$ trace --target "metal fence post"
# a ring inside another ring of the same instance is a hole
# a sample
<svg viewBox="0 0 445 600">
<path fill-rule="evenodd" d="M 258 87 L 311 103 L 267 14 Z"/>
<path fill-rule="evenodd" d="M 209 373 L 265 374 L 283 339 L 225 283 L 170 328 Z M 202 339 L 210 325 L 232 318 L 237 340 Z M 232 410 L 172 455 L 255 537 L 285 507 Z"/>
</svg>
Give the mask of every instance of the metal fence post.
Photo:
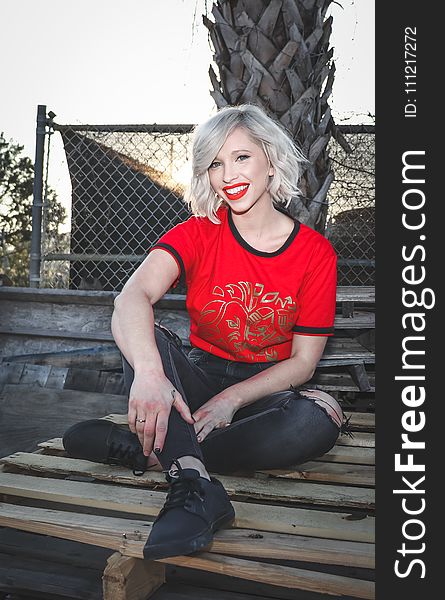
<svg viewBox="0 0 445 600">
<path fill-rule="evenodd" d="M 36 145 L 34 171 L 33 194 L 32 219 L 32 230 L 30 259 L 29 282 L 29 287 L 39 287 L 40 281 L 41 247 L 42 208 L 43 178 L 44 152 L 46 129 L 46 105 L 38 105 L 37 110 L 36 139 Z"/>
</svg>

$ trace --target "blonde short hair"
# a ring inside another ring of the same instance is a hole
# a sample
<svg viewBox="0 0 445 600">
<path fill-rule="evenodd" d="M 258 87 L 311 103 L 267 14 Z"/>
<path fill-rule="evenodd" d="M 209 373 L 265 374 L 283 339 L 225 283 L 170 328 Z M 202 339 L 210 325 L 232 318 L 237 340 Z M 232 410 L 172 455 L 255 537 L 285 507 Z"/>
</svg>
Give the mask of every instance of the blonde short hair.
<svg viewBox="0 0 445 600">
<path fill-rule="evenodd" d="M 274 203 L 288 205 L 293 197 L 300 195 L 298 184 L 302 171 L 302 165 L 307 161 L 283 127 L 271 118 L 256 105 L 245 104 L 237 106 L 225 106 L 205 122 L 195 128 L 192 149 L 192 179 L 185 195 L 185 200 L 195 216 L 205 216 L 215 223 L 219 223 L 216 213 L 223 201 L 215 195 L 210 184 L 208 169 L 229 135 L 238 127 L 244 128 L 253 140 L 262 148 L 274 170 L 268 190 Z"/>
</svg>

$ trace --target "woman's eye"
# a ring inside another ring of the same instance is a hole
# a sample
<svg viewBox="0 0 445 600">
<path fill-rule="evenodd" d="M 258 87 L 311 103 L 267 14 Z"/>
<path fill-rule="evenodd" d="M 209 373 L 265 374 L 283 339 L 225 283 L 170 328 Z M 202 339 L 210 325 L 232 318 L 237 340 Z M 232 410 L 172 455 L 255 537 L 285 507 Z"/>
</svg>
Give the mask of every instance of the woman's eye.
<svg viewBox="0 0 445 600">
<path fill-rule="evenodd" d="M 247 155 L 239 155 L 238 158 L 239 161 L 243 161 L 249 158 L 249 156 Z"/>
<path fill-rule="evenodd" d="M 218 167 L 219 165 L 220 167 L 220 162 L 218 161 L 214 161 L 210 164 L 209 169 L 213 169 Z"/>
</svg>

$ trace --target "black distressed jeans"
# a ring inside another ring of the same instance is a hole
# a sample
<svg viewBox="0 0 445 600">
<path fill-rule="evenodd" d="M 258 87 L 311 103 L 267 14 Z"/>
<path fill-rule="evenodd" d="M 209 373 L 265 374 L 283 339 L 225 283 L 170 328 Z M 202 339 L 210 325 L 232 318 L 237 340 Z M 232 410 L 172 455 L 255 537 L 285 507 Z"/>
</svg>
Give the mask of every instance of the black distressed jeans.
<svg viewBox="0 0 445 600">
<path fill-rule="evenodd" d="M 320 456 L 332 448 L 341 430 L 319 404 L 294 389 L 274 393 L 238 410 L 229 426 L 211 431 L 202 443 L 198 442 L 193 425 L 187 423 L 174 408 L 171 410 L 167 434 L 164 447 L 158 458 L 164 470 L 170 468 L 172 461 L 183 456 L 194 456 L 200 459 L 210 472 L 229 473 L 245 470 L 280 468 L 302 463 Z M 188 355 L 182 350 L 179 338 L 168 330 L 156 324 L 155 329 L 156 341 L 162 360 L 165 374 L 182 396 L 192 413 L 220 391 L 269 367 L 272 363 L 245 363 L 225 360 L 197 348 L 192 348 Z M 123 359 L 125 385 L 128 394 L 135 374 L 127 361 Z"/>
</svg>

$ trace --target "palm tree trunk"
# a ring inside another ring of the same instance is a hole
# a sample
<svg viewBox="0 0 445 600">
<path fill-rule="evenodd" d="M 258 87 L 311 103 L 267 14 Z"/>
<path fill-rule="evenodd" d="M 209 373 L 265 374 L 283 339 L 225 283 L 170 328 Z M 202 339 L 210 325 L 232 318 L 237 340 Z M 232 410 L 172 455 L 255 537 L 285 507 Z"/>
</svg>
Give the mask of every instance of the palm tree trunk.
<svg viewBox="0 0 445 600">
<path fill-rule="evenodd" d="M 209 72 L 212 88 L 211 94 L 219 108 L 229 104 L 253 103 L 262 107 L 288 130 L 310 161 L 300 181 L 303 196 L 292 201 L 289 210 L 299 220 L 320 231 L 324 231 L 327 211 L 327 194 L 334 177 L 327 152 L 327 146 L 332 136 L 349 152 L 349 146 L 336 127 L 328 103 L 334 79 L 333 49 L 329 45 L 333 17 L 325 17 L 332 0 L 219 0 L 212 7 L 213 23 L 207 16 L 203 17 L 204 23 L 209 30 L 219 77 L 211 66 Z"/>
</svg>

